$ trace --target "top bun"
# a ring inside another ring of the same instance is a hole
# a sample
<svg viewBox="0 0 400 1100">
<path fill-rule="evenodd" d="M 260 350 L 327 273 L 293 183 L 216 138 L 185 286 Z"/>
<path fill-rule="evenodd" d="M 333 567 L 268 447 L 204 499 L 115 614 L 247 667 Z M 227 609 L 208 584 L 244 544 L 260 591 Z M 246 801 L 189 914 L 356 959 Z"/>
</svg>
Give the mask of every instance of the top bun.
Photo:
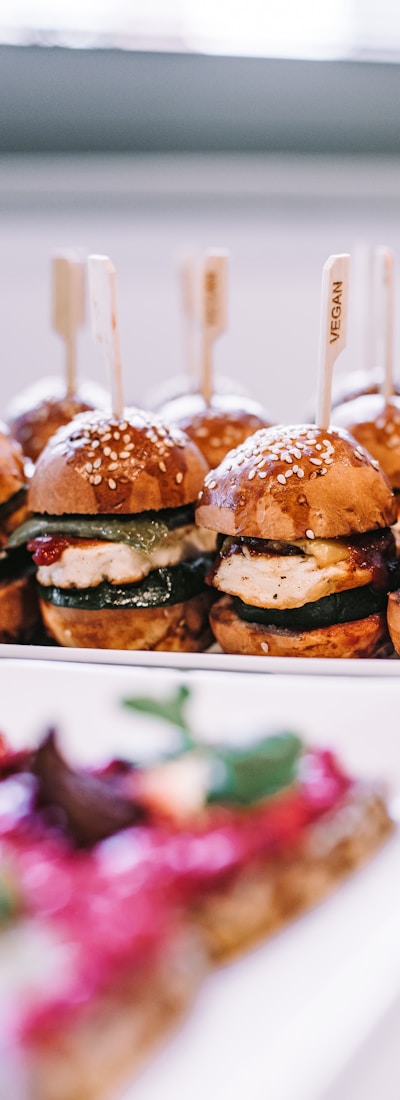
<svg viewBox="0 0 400 1100">
<path fill-rule="evenodd" d="M 244 535 L 257 538 L 292 540 L 304 538 L 334 538 L 390 525 L 396 521 L 397 511 L 394 495 L 386 478 L 375 461 L 345 432 L 335 428 L 321 429 L 313 425 L 298 425 L 260 430 L 234 451 L 230 452 L 218 468 L 207 475 L 196 512 L 196 520 L 201 525 L 228 535 Z"/>
<path fill-rule="evenodd" d="M 95 383 L 87 382 L 81 383 L 73 394 L 66 394 L 65 383 L 59 378 L 46 378 L 35 384 L 16 397 L 7 410 L 6 419 L 14 436 L 21 445 L 24 453 L 34 464 L 48 441 L 60 427 L 69 423 L 78 413 L 96 408 L 107 408 L 109 404 L 107 392 Z"/>
<path fill-rule="evenodd" d="M 196 500 L 207 469 L 205 461 L 197 448 L 181 431 L 170 428 L 154 417 L 135 408 L 126 409 L 122 419 L 99 412 L 81 414 L 69 425 L 60 429 L 49 442 L 38 460 L 29 490 L 28 505 L 31 511 L 53 515 L 70 514 L 129 514 L 180 506 Z"/>
<path fill-rule="evenodd" d="M 163 406 L 162 415 L 164 420 L 177 426 L 187 433 L 200 449 L 211 469 L 220 463 L 228 451 L 238 446 L 257 430 L 271 425 L 271 420 L 267 417 L 259 403 L 243 395 L 214 393 L 208 404 L 200 392 L 179 397 Z"/>
<path fill-rule="evenodd" d="M 400 398 L 393 395 L 387 403 L 381 394 L 365 394 L 335 409 L 335 422 L 344 427 L 366 448 L 372 457 L 378 461 L 393 488 L 400 489 Z"/>
<path fill-rule="evenodd" d="M 26 485 L 26 479 L 24 465 L 24 458 L 21 447 L 17 441 L 12 438 L 5 424 L 0 421 L 0 505 L 6 502 L 22 488 Z"/>
</svg>

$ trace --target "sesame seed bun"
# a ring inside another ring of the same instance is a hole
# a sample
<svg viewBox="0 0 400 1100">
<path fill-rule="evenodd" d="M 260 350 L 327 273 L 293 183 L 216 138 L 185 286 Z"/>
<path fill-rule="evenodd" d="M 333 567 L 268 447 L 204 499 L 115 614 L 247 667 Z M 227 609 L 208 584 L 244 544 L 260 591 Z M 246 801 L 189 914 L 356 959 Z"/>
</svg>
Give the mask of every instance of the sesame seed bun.
<svg viewBox="0 0 400 1100">
<path fill-rule="evenodd" d="M 106 391 L 94 383 L 81 383 L 74 394 L 66 394 L 65 385 L 61 380 L 49 378 L 42 380 L 19 395 L 10 405 L 7 411 L 6 418 L 13 435 L 19 442 L 26 457 L 35 463 L 48 441 L 61 426 L 68 424 L 77 414 L 96 408 L 107 408 L 109 401 Z"/>
<path fill-rule="evenodd" d="M 0 505 L 4 503 L 23 488 L 26 483 L 26 479 L 24 465 L 24 459 L 21 447 L 17 441 L 12 437 L 6 425 L 0 422 Z"/>
<path fill-rule="evenodd" d="M 358 658 L 387 657 L 392 654 L 393 648 L 388 631 L 385 613 L 373 614 L 360 620 L 309 630 L 297 631 L 261 625 L 242 620 L 235 612 L 233 602 L 230 597 L 225 596 L 214 604 L 210 611 L 210 621 L 213 632 L 224 653 L 266 656 L 291 657 Z M 400 640 L 400 610 L 399 612 L 399 642 Z"/>
<path fill-rule="evenodd" d="M 349 431 L 354 437 L 379 463 L 393 488 L 400 489 L 400 398 L 393 395 L 387 403 L 381 394 L 366 394 L 335 409 L 335 421 Z"/>
<path fill-rule="evenodd" d="M 164 405 L 160 413 L 166 422 L 174 424 L 184 431 L 197 445 L 207 461 L 209 468 L 213 468 L 220 463 L 228 451 L 238 446 L 259 429 L 271 425 L 272 421 L 267 416 L 259 403 L 244 396 L 214 393 L 208 405 L 200 392 L 178 398 Z"/>
<path fill-rule="evenodd" d="M 41 599 L 40 604 L 43 621 L 51 636 L 64 647 L 185 652 L 201 652 L 209 646 L 213 639 L 208 617 L 209 609 L 215 597 L 214 593 L 206 590 L 182 603 L 164 606 L 153 606 L 149 608 L 109 608 L 99 611 L 56 606 Z"/>
<path fill-rule="evenodd" d="M 315 537 L 328 539 L 362 532 L 391 525 L 397 518 L 396 502 L 388 481 L 374 460 L 345 432 L 335 428 L 321 429 L 312 425 L 298 425 L 260 430 L 242 445 L 228 454 L 218 467 L 207 475 L 196 509 L 196 520 L 200 525 L 228 535 L 244 535 L 256 538 L 290 540 Z"/>
<path fill-rule="evenodd" d="M 99 412 L 82 414 L 69 425 L 60 429 L 49 442 L 39 458 L 31 483 L 28 500 L 29 508 L 34 512 L 54 515 L 71 514 L 136 514 L 144 511 L 178 507 L 195 501 L 208 466 L 197 448 L 181 431 L 166 426 L 152 415 L 130 407 L 121 419 Z"/>
</svg>

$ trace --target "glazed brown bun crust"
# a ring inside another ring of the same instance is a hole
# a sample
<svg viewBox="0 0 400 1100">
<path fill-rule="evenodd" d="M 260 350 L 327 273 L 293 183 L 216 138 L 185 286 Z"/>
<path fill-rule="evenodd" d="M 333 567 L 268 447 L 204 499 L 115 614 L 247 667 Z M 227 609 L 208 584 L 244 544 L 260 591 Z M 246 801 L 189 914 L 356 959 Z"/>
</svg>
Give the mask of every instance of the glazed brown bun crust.
<svg viewBox="0 0 400 1100">
<path fill-rule="evenodd" d="M 71 514 L 136 514 L 144 511 L 178 507 L 195 501 L 202 484 L 208 466 L 197 448 L 179 429 L 170 428 L 151 415 L 135 408 L 125 409 L 124 418 L 110 417 L 100 412 L 81 414 L 72 424 L 60 429 L 49 442 L 39 458 L 29 491 L 28 506 L 34 512 L 54 515 Z"/>
<path fill-rule="evenodd" d="M 217 469 L 209 471 L 196 510 L 196 520 L 200 525 L 225 534 L 286 541 L 315 537 L 327 539 L 359 533 L 391 525 L 397 518 L 396 501 L 386 477 L 364 449 L 355 442 L 348 433 L 337 428 L 321 429 L 313 425 L 298 425 L 260 430 L 237 449 L 227 455 Z"/>
<path fill-rule="evenodd" d="M 7 413 L 7 421 L 14 436 L 21 445 L 24 455 L 35 463 L 48 441 L 60 427 L 70 423 L 74 416 L 82 412 L 97 408 L 107 407 L 107 394 L 99 386 L 89 383 L 82 383 L 73 394 L 66 394 L 62 380 L 46 379 L 31 387 L 11 404 Z"/>
<path fill-rule="evenodd" d="M 390 656 L 393 652 L 393 646 L 389 635 L 385 613 L 376 613 L 360 620 L 310 630 L 296 631 L 257 624 L 242 620 L 235 612 L 232 598 L 225 596 L 214 604 L 210 612 L 210 620 L 213 632 L 224 653 L 286 657 L 363 658 L 382 658 Z M 400 611 L 399 613 L 399 642 L 400 640 Z"/>
<path fill-rule="evenodd" d="M 213 639 L 208 617 L 209 609 L 214 599 L 214 594 L 207 590 L 182 603 L 148 608 L 109 608 L 99 611 L 54 606 L 46 601 L 40 600 L 43 621 L 50 634 L 64 647 L 183 652 L 201 652 L 209 646 Z"/>
<path fill-rule="evenodd" d="M 393 488 L 400 489 L 400 398 L 393 395 L 387 403 L 381 394 L 366 394 L 335 409 L 335 421 L 347 429 L 380 465 Z"/>
<path fill-rule="evenodd" d="M 11 435 L 6 426 L 0 421 L 0 505 L 6 502 L 21 489 L 25 486 L 26 482 L 23 453 L 20 445 Z"/>
<path fill-rule="evenodd" d="M 209 469 L 219 465 L 227 452 L 243 443 L 248 437 L 261 428 L 270 426 L 272 422 L 264 413 L 259 403 L 244 396 L 214 393 L 208 404 L 200 393 L 192 393 L 173 400 L 162 407 L 159 414 L 169 423 L 173 423 L 187 434 L 197 445 L 207 461 Z"/>
</svg>

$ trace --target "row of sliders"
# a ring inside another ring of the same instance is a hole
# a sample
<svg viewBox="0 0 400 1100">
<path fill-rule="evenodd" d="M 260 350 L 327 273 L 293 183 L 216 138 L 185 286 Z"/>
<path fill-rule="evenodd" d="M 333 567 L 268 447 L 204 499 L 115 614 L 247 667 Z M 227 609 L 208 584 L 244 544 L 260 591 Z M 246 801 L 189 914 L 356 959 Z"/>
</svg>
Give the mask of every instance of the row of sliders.
<svg viewBox="0 0 400 1100">
<path fill-rule="evenodd" d="M 112 411 L 84 412 L 55 434 L 41 453 L 30 481 L 25 523 L 11 524 L 5 554 L 30 552 L 37 574 L 34 584 L 45 628 L 58 644 L 79 647 L 200 651 L 215 639 L 226 652 L 275 656 L 388 657 L 397 643 L 395 626 L 389 636 L 387 617 L 388 592 L 390 629 L 398 608 L 399 566 L 393 529 L 397 519 L 396 497 L 372 449 L 342 427 L 330 425 L 333 364 L 346 344 L 350 259 L 348 255 L 328 259 L 323 274 L 316 424 L 271 427 L 258 412 L 258 424 L 247 422 L 241 439 L 233 442 L 230 416 L 222 459 L 212 465 L 201 443 L 209 443 L 209 430 L 193 410 L 184 426 L 169 402 L 160 415 L 124 407 L 114 267 L 107 257 L 89 257 L 90 293 L 94 334 L 105 354 L 111 382 Z M 202 377 L 201 394 L 186 395 L 185 402 L 202 400 L 207 421 L 213 409 L 213 344 L 226 325 L 226 256 L 209 254 L 204 269 Z M 393 264 L 387 249 L 382 259 L 382 283 L 387 322 L 387 349 L 391 348 Z M 392 356 L 388 349 L 383 392 L 375 398 L 386 411 L 392 403 Z M 222 440 L 223 423 L 213 429 L 214 451 Z"/>
</svg>

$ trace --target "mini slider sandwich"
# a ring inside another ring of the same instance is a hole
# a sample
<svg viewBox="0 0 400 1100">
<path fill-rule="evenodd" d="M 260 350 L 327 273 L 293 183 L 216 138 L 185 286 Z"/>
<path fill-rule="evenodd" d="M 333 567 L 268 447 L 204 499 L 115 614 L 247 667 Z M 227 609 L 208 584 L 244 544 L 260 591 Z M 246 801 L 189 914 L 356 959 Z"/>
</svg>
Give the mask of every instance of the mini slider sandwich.
<svg viewBox="0 0 400 1100">
<path fill-rule="evenodd" d="M 30 557 L 23 546 L 16 549 L 10 549 L 10 539 L 15 528 L 24 520 L 26 513 L 27 482 L 24 459 L 19 443 L 12 438 L 5 425 L 0 423 L 0 642 L 22 642 L 30 639 L 39 623 L 39 614 L 32 563 Z"/>
<path fill-rule="evenodd" d="M 30 485 L 29 506 L 33 516 L 14 534 L 13 545 L 28 544 L 38 569 L 38 589 L 45 627 L 62 646 L 128 649 L 196 650 L 204 648 L 212 640 L 207 613 L 213 597 L 203 582 L 212 559 L 216 537 L 194 525 L 194 503 L 202 484 L 207 465 L 197 448 L 182 432 L 164 426 L 162 422 L 132 407 L 119 417 L 95 413 L 83 414 L 55 435 L 40 456 Z"/>
<path fill-rule="evenodd" d="M 397 587 L 395 542 L 390 526 L 398 518 L 395 497 L 377 462 L 343 430 L 300 425 L 261 430 L 225 458 L 218 468 L 209 472 L 196 509 L 196 522 L 221 534 L 220 550 L 207 581 L 225 595 L 210 610 L 211 627 L 223 650 L 232 653 L 287 656 L 356 657 L 383 657 L 393 652 L 386 624 L 387 591 Z"/>
</svg>

